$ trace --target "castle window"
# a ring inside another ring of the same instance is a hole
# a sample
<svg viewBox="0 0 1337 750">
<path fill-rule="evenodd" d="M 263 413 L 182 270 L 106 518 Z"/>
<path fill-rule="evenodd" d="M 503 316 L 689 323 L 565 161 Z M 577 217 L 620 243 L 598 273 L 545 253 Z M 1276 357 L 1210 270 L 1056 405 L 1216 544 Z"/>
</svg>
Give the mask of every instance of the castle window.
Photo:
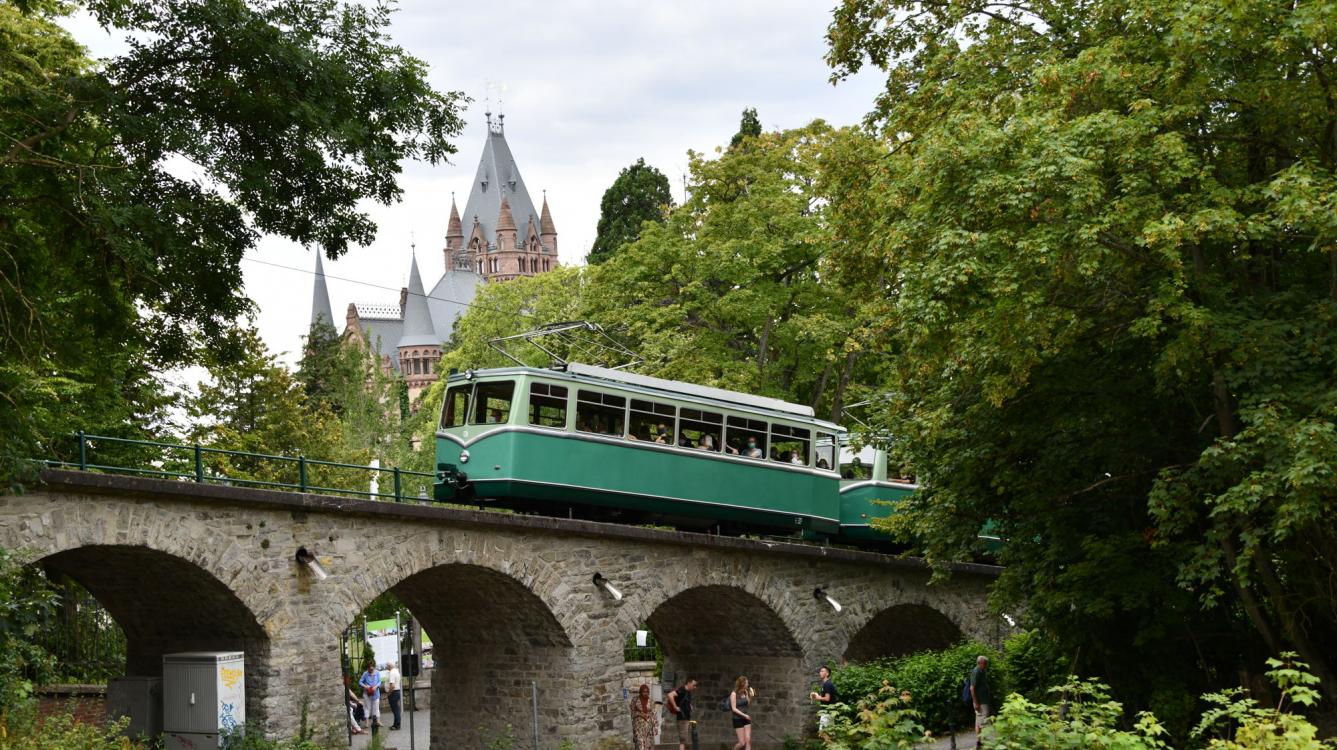
<svg viewBox="0 0 1337 750">
<path fill-rule="evenodd" d="M 526 258 L 522 257 L 518 259 L 519 265 L 519 272 L 522 274 L 526 272 Z"/>
<path fill-rule="evenodd" d="M 476 263 L 477 267 L 477 273 L 481 276 L 484 272 L 484 262 L 482 259 L 478 259 Z"/>
</svg>

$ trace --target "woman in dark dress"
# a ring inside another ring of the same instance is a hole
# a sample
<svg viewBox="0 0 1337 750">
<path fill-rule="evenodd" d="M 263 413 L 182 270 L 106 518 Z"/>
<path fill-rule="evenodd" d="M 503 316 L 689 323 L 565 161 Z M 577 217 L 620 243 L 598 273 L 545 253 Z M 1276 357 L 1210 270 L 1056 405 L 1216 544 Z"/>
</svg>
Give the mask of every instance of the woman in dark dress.
<svg viewBox="0 0 1337 750">
<path fill-rule="evenodd" d="M 754 695 L 745 676 L 740 676 L 737 680 L 733 691 L 730 695 L 730 703 L 732 723 L 739 742 L 734 746 L 734 750 L 752 750 L 752 724 L 749 710 L 751 701 Z"/>
</svg>

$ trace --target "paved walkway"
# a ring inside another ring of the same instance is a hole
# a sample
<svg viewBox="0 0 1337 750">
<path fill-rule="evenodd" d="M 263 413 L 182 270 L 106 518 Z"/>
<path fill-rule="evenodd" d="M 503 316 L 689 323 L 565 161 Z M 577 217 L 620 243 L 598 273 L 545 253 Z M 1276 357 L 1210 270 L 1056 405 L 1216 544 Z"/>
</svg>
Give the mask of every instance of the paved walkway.
<svg viewBox="0 0 1337 750">
<path fill-rule="evenodd" d="M 430 710 L 423 708 L 415 712 L 404 711 L 402 729 L 394 732 L 388 728 L 393 720 L 393 714 L 383 707 L 381 717 L 385 724 L 380 731 L 383 747 L 387 750 L 427 750 L 430 728 Z M 363 750 L 370 745 L 372 736 L 370 729 L 365 729 L 361 734 L 353 735 L 350 747 L 354 750 Z M 413 723 L 412 734 L 410 736 L 410 722 L 411 718 Z"/>
</svg>

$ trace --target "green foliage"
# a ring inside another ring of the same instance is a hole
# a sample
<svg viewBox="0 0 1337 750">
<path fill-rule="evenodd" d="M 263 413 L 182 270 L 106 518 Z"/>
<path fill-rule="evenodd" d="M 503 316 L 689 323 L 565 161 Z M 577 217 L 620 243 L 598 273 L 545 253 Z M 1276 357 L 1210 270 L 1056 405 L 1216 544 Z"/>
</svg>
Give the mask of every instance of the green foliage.
<svg viewBox="0 0 1337 750">
<path fill-rule="evenodd" d="M 30 704 L 26 709 L 15 712 L 0 712 L 0 750 L 147 750 L 151 745 L 127 738 L 123 735 L 129 718 L 106 723 L 86 723 L 77 721 L 71 713 L 59 713 L 39 719 Z"/>
<path fill-rule="evenodd" d="M 1245 662 L 1292 647 L 1315 669 L 1325 693 L 1337 694 L 1337 677 L 1323 644 L 1337 642 L 1337 602 L 1329 588 L 1337 569 L 1337 474 L 1337 222 L 1333 222 L 1337 166 L 1333 28 L 1333 0 L 1301 5 L 1227 0 L 1024 3 L 987 6 L 895 0 L 849 0 L 836 8 L 828 56 L 838 80 L 869 64 L 886 70 L 887 84 L 870 119 L 881 140 L 861 158 L 823 171 L 838 237 L 831 266 L 858 298 L 887 365 L 879 388 L 891 394 L 874 421 L 896 437 L 893 461 L 927 480 L 885 527 L 934 559 L 964 559 L 980 552 L 976 532 L 989 521 L 1007 541 L 996 599 L 1004 606 L 1025 600 L 1027 613 L 1090 671 L 1105 674 L 1134 705 L 1146 706 L 1153 690 L 1195 694 Z"/>
<path fill-rule="evenodd" d="M 512 726 L 508 724 L 503 729 L 488 739 L 488 733 L 484 727 L 479 727 L 480 736 L 486 740 L 483 746 L 484 750 L 512 750 L 515 742 L 514 734 Z"/>
<path fill-rule="evenodd" d="M 746 140 L 760 136 L 763 131 L 756 108 L 746 108 L 742 113 L 738 132 L 732 137 L 729 145 L 729 149 L 736 149 L 745 144 Z"/>
<path fill-rule="evenodd" d="M 914 699 L 906 699 L 901 690 L 884 682 L 876 692 L 858 700 L 852 718 L 849 711 L 833 712 L 831 725 L 821 733 L 826 747 L 832 750 L 890 750 L 894 748 L 909 748 L 924 744 L 926 737 L 925 727 L 920 723 L 920 713 L 911 707 Z"/>
<path fill-rule="evenodd" d="M 1060 703 L 1053 705 L 1033 703 L 1016 693 L 1009 695 L 993 722 L 994 740 L 988 746 L 1002 750 L 1031 750 L 1035 748 L 1083 750 L 1087 748 L 1098 748 L 1110 750 L 1158 750 L 1170 748 L 1163 739 L 1165 730 L 1150 713 L 1141 713 L 1130 730 L 1120 729 L 1125 720 L 1122 704 L 1111 699 L 1106 686 L 1094 680 L 1082 681 L 1072 677 L 1067 684 L 1050 690 L 1062 696 Z"/>
<path fill-rule="evenodd" d="M 941 651 L 930 651 L 838 667 L 833 673 L 832 680 L 846 706 L 840 713 L 848 719 L 854 719 L 854 707 L 857 701 L 881 695 L 882 688 L 888 684 L 898 696 L 902 690 L 909 691 L 917 720 L 930 730 L 940 732 L 952 729 L 969 720 L 967 711 L 959 698 L 962 681 L 969 674 L 980 654 L 991 659 L 989 675 L 992 695 L 1001 697 L 1008 688 L 1000 656 L 988 646 L 974 642 L 967 642 Z"/>
<path fill-rule="evenodd" d="M 991 667 L 1000 677 L 1000 685 L 1006 684 L 1007 690 L 1018 693 L 1033 700 L 1042 699 L 1050 687 L 1061 683 L 1070 672 L 1069 659 L 1059 650 L 1057 641 L 1049 634 L 1039 630 L 1022 630 L 1008 636 L 1003 643 L 1001 660 Z M 994 694 L 1000 698 L 1005 694 L 996 690 Z"/>
<path fill-rule="evenodd" d="M 1292 706 L 1306 710 L 1311 709 L 1319 702 L 1318 679 L 1308 671 L 1308 665 L 1295 659 L 1295 653 L 1286 653 L 1279 659 L 1269 659 L 1267 676 L 1280 688 L 1281 695 L 1275 707 L 1264 707 L 1240 689 L 1228 690 L 1203 696 L 1211 706 L 1193 732 L 1195 738 L 1209 738 L 1207 747 L 1223 750 L 1319 750 L 1325 747 L 1337 747 L 1337 740 L 1318 741 L 1316 728 L 1303 717 L 1289 712 Z"/>
<path fill-rule="evenodd" d="M 358 201 L 391 202 L 400 195 L 399 166 L 404 159 L 441 160 L 451 153 L 462 96 L 431 90 L 425 65 L 388 41 L 388 7 L 324 0 L 303 3 L 158 0 L 91 0 L 85 3 L 0 3 L 0 130 L 5 136 L 0 158 L 0 339 L 0 452 L 6 484 L 15 485 L 24 457 L 74 455 L 65 435 L 78 429 L 120 437 L 144 437 L 161 431 L 171 400 L 153 373 L 200 363 L 205 352 L 222 361 L 241 355 L 233 324 L 252 310 L 241 284 L 240 259 L 265 232 L 339 255 L 351 244 L 368 244 L 376 230 Z M 130 40 L 126 55 L 95 63 L 58 23 L 77 8 Z M 190 164 L 195 174 L 182 176 L 168 164 Z"/>
<path fill-rule="evenodd" d="M 643 158 L 638 158 L 636 162 L 623 170 L 603 195 L 596 237 L 587 259 L 590 264 L 597 264 L 606 260 L 622 246 L 639 239 L 645 221 L 663 224 L 665 214 L 673 205 L 668 179 L 656 168 L 645 163 Z"/>
<path fill-rule="evenodd" d="M 36 567 L 26 565 L 13 552 L 0 548 L 0 720 L 32 695 L 34 687 L 50 681 L 55 674 L 56 664 L 51 654 L 41 647 L 37 636 L 54 611 L 58 601 L 56 592 Z"/>
</svg>

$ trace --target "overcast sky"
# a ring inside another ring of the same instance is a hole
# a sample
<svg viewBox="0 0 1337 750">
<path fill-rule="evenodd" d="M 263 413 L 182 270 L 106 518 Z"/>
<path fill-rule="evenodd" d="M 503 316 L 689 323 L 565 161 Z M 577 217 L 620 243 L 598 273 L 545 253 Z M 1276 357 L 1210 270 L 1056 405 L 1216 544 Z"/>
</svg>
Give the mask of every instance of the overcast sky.
<svg viewBox="0 0 1337 750">
<path fill-rule="evenodd" d="M 537 207 L 545 188 L 557 229 L 562 263 L 580 264 L 594 238 L 601 196 L 621 169 L 642 157 L 669 177 L 676 200 L 680 200 L 688 150 L 710 151 L 730 140 L 744 107 L 756 107 L 766 129 L 797 127 L 819 117 L 837 125 L 857 123 L 869 109 L 883 79 L 869 72 L 832 87 L 822 55 L 833 0 L 556 0 L 506 0 L 480 3 L 404 0 L 393 18 L 393 41 L 429 64 L 431 83 L 440 90 L 460 90 L 474 99 L 463 114 L 467 123 L 451 165 L 406 164 L 402 177 L 403 201 L 390 206 L 366 205 L 380 229 L 376 241 L 326 265 L 333 312 L 340 325 L 349 302 L 397 303 L 397 289 L 407 283 L 411 243 L 416 240 L 418 260 L 428 289 L 442 273 L 444 237 L 452 191 L 463 207 L 485 138 L 484 110 L 506 113 L 506 137 Z M 247 293 L 259 307 L 255 322 L 270 348 L 292 364 L 309 321 L 314 254 L 309 249 L 271 237 L 263 239 L 252 258 L 299 271 L 243 260 Z M 119 46 L 85 19 L 75 19 L 69 27 L 97 55 L 115 54 Z"/>
</svg>

